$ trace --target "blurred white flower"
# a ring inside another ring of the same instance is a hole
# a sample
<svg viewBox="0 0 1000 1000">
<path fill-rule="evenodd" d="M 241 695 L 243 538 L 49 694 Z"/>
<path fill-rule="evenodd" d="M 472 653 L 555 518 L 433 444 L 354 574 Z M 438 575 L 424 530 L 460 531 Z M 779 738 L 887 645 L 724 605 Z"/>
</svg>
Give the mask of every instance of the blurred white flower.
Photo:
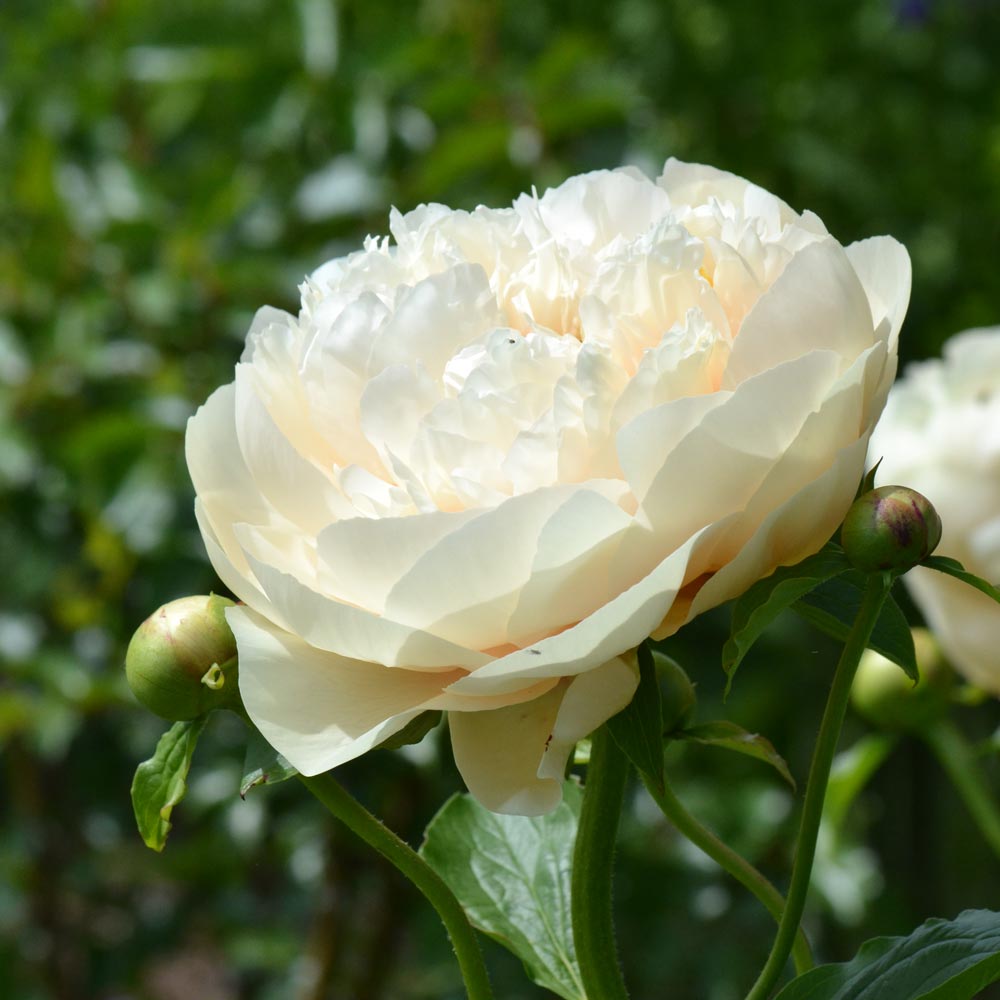
<svg viewBox="0 0 1000 1000">
<path fill-rule="evenodd" d="M 957 558 L 967 569 L 995 584 L 1000 583 L 1000 327 L 967 331 L 950 339 L 944 346 L 944 358 L 911 365 L 894 390 L 871 442 L 871 461 L 883 460 L 878 472 L 878 482 L 904 484 L 924 494 L 936 506 L 944 529 L 936 554 Z M 1000 695 L 1000 606 L 972 588 L 932 570 L 917 567 L 904 577 L 914 598 L 952 663 L 974 684 Z"/>
<path fill-rule="evenodd" d="M 263 308 L 254 321 L 234 383 L 217 390 L 189 423 L 187 451 L 201 530 L 215 569 L 246 605 L 228 612 L 239 646 L 241 689 L 248 712 L 266 738 L 302 772 L 315 774 L 364 753 L 426 709 L 447 709 L 456 762 L 471 791 L 492 810 L 534 815 L 557 805 L 566 758 L 573 744 L 627 704 L 637 681 L 632 649 L 650 634 L 668 635 L 697 614 L 742 592 L 754 581 L 821 548 L 853 499 L 870 435 L 895 373 L 897 336 L 909 296 L 910 268 L 905 249 L 888 237 L 841 247 L 812 213 L 798 214 L 764 189 L 712 168 L 669 161 L 656 183 L 632 168 L 577 176 L 543 195 L 522 195 L 509 209 L 462 212 L 431 204 L 389 219 L 393 239 L 368 239 L 364 250 L 325 264 L 304 283 L 298 317 Z"/>
</svg>

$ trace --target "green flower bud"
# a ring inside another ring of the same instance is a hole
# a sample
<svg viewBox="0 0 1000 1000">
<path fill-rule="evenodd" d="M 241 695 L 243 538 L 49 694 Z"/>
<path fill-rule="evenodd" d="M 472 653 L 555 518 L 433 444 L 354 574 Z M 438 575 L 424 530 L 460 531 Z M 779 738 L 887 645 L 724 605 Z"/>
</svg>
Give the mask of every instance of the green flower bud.
<svg viewBox="0 0 1000 1000">
<path fill-rule="evenodd" d="M 851 694 L 852 703 L 859 713 L 880 728 L 916 731 L 923 729 L 949 712 L 955 685 L 955 676 L 931 633 L 924 629 L 913 629 L 913 636 L 920 673 L 920 680 L 915 685 L 899 666 L 873 650 L 866 650 L 861 659 Z"/>
<path fill-rule="evenodd" d="M 893 571 L 904 572 L 918 564 L 933 552 L 941 538 L 941 521 L 930 501 L 920 493 L 902 486 L 884 486 L 866 493 L 857 499 L 848 511 L 841 530 L 841 544 L 852 565 L 865 572 Z"/>
<path fill-rule="evenodd" d="M 671 733 L 684 728 L 692 716 L 696 703 L 696 696 L 694 686 L 685 672 L 673 659 L 654 649 L 653 658 L 660 687 L 664 733 Z"/>
<path fill-rule="evenodd" d="M 127 649 L 125 664 L 128 683 L 137 699 L 149 710 L 170 721 L 192 720 L 214 708 L 230 707 L 239 704 L 236 662 L 237 649 L 234 636 L 225 619 L 224 608 L 234 605 L 232 601 L 216 595 L 197 595 L 178 599 L 161 607 L 142 623 L 134 634 Z"/>
</svg>

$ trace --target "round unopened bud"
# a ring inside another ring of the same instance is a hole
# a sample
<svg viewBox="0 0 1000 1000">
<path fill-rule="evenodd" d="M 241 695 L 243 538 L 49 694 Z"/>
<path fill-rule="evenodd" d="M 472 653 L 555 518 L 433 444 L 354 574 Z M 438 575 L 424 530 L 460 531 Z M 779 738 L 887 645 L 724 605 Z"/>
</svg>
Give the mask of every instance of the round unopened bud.
<svg viewBox="0 0 1000 1000">
<path fill-rule="evenodd" d="M 224 608 L 234 605 L 232 601 L 216 595 L 199 595 L 181 598 L 164 605 L 146 619 L 135 632 L 128 646 L 125 663 L 127 680 L 136 698 L 149 710 L 170 721 L 191 720 L 214 708 L 228 707 L 238 703 L 235 638 L 225 619 Z"/>
<path fill-rule="evenodd" d="M 855 501 L 848 511 L 841 530 L 841 543 L 851 564 L 864 572 L 894 571 L 903 572 L 918 564 L 933 552 L 941 538 L 941 521 L 931 502 L 920 493 L 902 486 L 884 486 L 864 494 Z"/>
<path fill-rule="evenodd" d="M 931 633 L 924 629 L 913 629 L 913 636 L 920 677 L 915 685 L 899 666 L 873 650 L 866 650 L 861 659 L 851 693 L 851 699 L 856 711 L 880 728 L 915 731 L 923 729 L 949 712 L 955 685 L 955 676 Z"/>
<path fill-rule="evenodd" d="M 696 704 L 696 696 L 694 686 L 685 671 L 671 658 L 658 650 L 653 650 L 653 658 L 660 687 L 664 732 L 668 734 L 684 728 L 690 719 Z"/>
</svg>

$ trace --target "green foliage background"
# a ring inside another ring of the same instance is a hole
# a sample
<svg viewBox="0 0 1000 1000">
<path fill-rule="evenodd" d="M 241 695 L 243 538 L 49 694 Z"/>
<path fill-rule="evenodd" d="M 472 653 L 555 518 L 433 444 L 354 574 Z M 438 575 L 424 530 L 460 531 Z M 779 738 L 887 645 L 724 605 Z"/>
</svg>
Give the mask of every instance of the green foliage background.
<svg viewBox="0 0 1000 1000">
<path fill-rule="evenodd" d="M 253 310 L 265 303 L 295 309 L 297 282 L 321 262 L 386 229 L 387 206 L 506 204 L 519 192 L 588 169 L 634 162 L 655 174 L 668 154 L 729 168 L 818 213 L 843 242 L 888 231 L 911 249 L 915 291 L 901 349 L 906 360 L 934 354 L 953 331 L 1000 321 L 996 268 L 1000 243 L 1000 16 L 993 0 L 773 0 L 769 5 L 702 0 L 515 0 L 504 4 L 471 0 L 173 0 L 6 0 L 0 10 L 0 996 L 21 1000 L 452 998 L 462 991 L 439 925 L 421 902 L 289 785 L 237 798 L 242 735 L 237 724 L 215 719 L 203 741 L 167 853 L 156 857 L 140 844 L 128 807 L 130 775 L 165 727 L 133 704 L 120 668 L 130 631 L 162 601 L 217 586 L 200 545 L 183 457 L 184 420 L 218 383 L 228 382 Z M 844 958 L 873 933 L 905 933 L 926 916 L 1000 904 L 1000 872 L 926 752 L 910 743 L 894 756 L 824 856 L 810 927 L 825 958 Z M 638 794 L 625 821 L 618 899 L 624 958 L 638 997 L 736 1000 L 753 978 L 772 933 L 767 917 L 674 837 Z M 828 642 L 789 620 L 749 657 L 725 712 L 771 738 L 801 781 L 834 651 Z M 692 747 L 670 757 L 686 800 L 780 881 L 786 877 L 791 798 L 765 768 Z M 380 752 L 341 770 L 352 788 L 412 842 L 457 781 L 439 733 L 413 754 Z M 694 624 L 673 645 L 699 683 L 702 722 L 720 714 L 722 610 Z M 513 960 L 489 948 L 501 1000 L 538 997 Z M 999 723 L 994 702 L 960 719 L 978 737 Z"/>
</svg>

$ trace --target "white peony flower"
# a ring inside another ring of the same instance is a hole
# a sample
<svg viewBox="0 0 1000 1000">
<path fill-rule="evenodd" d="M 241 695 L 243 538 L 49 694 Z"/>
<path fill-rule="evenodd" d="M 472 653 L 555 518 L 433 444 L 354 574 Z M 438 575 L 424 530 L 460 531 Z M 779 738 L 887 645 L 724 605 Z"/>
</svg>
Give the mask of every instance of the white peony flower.
<svg viewBox="0 0 1000 1000">
<path fill-rule="evenodd" d="M 967 331 L 950 339 L 944 346 L 944 358 L 911 365 L 892 393 L 871 443 L 872 462 L 882 457 L 877 480 L 906 485 L 924 494 L 935 506 L 942 520 L 943 532 L 936 554 L 957 558 L 969 570 L 995 584 L 1000 583 L 1000 327 Z M 931 569 L 915 568 L 904 577 L 914 598 L 954 666 L 979 687 L 1000 696 L 1000 606 L 976 590 Z"/>
<path fill-rule="evenodd" d="M 241 690 L 247 710 L 266 738 L 305 774 L 319 773 L 364 753 L 426 709 L 447 709 L 456 762 L 473 795 L 495 811 L 537 815 L 556 806 L 569 749 L 628 702 L 637 684 L 633 648 L 652 633 L 662 637 L 773 571 L 818 550 L 843 518 L 863 469 L 867 440 L 895 374 L 897 333 L 908 301 L 911 268 L 904 248 L 888 237 L 841 247 L 812 213 L 797 214 L 777 198 L 743 179 L 711 168 L 670 161 L 656 183 L 631 168 L 577 176 L 541 196 L 524 194 L 509 209 L 462 212 L 431 204 L 389 219 L 392 239 L 367 239 L 364 250 L 325 264 L 303 284 L 299 316 L 263 308 L 255 318 L 234 382 L 217 390 L 189 423 L 187 449 L 199 523 L 215 570 L 245 604 L 228 612 L 239 648 Z"/>
</svg>

